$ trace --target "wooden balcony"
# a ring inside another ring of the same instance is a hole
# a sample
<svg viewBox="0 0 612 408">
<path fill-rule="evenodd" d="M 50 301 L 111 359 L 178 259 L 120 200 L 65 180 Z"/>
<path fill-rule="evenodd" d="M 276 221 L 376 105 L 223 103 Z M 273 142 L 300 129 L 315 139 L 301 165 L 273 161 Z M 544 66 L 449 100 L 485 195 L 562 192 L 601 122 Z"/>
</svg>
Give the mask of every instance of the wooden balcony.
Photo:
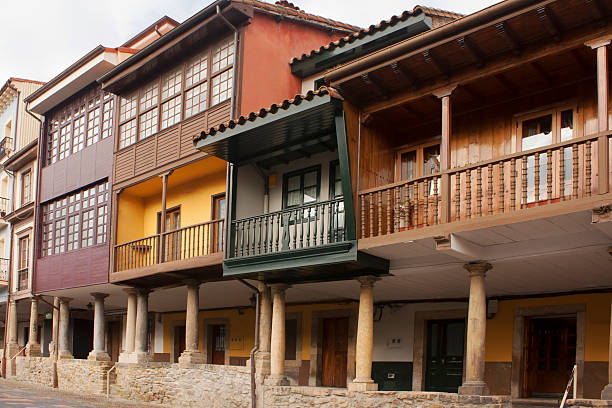
<svg viewBox="0 0 612 408">
<path fill-rule="evenodd" d="M 520 152 L 427 176 L 360 191 L 358 200 L 359 248 L 364 249 L 393 242 L 430 237 L 445 238 L 449 233 L 479 228 L 484 225 L 499 225 L 583 209 L 592 209 L 609 202 L 610 180 L 609 176 L 610 162 L 609 153 L 611 131 L 597 134 L 527 151 Z"/>
<path fill-rule="evenodd" d="M 190 273 L 196 273 L 209 267 L 216 268 L 220 272 L 221 266 L 223 243 L 224 220 L 214 220 L 173 230 L 117 245 L 114 249 L 114 270 L 111 276 L 111 281 L 115 282 L 142 278 L 160 273 L 165 274 L 183 271 L 187 273 L 185 280 Z M 148 279 L 153 283 L 154 279 Z"/>
</svg>

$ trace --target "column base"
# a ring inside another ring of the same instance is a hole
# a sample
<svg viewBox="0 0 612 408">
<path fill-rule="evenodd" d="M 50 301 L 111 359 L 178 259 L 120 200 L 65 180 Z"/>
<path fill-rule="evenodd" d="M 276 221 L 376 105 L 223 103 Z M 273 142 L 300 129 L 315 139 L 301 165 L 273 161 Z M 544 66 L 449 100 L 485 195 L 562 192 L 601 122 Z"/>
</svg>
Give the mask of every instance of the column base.
<svg viewBox="0 0 612 408">
<path fill-rule="evenodd" d="M 269 375 L 271 371 L 271 365 L 270 361 L 271 353 L 269 352 L 257 352 L 254 357 L 255 362 L 256 372 L 262 376 Z"/>
<path fill-rule="evenodd" d="M 198 351 L 185 350 L 178 358 L 178 364 L 204 364 L 206 361 L 204 355 Z"/>
<path fill-rule="evenodd" d="M 41 357 L 42 355 L 41 348 L 40 344 L 27 344 L 26 347 L 25 352 L 26 356 L 31 357 Z"/>
<path fill-rule="evenodd" d="M 6 373 L 7 377 L 16 375 L 16 360 L 12 357 L 19 353 L 20 348 L 17 343 L 9 343 L 6 347 Z"/>
<path fill-rule="evenodd" d="M 481 396 L 490 394 L 488 388 L 485 382 L 481 381 L 466 381 L 458 390 L 458 394 L 463 395 L 479 395 Z"/>
<path fill-rule="evenodd" d="M 145 352 L 137 352 L 129 353 L 125 352 L 120 354 L 119 359 L 119 363 L 137 364 L 149 362 L 151 359 L 149 354 Z"/>
<path fill-rule="evenodd" d="M 601 394 L 601 399 L 604 400 L 612 400 L 612 384 L 609 384 L 605 386 Z"/>
<path fill-rule="evenodd" d="M 271 386 L 289 386 L 290 384 L 289 380 L 283 375 L 269 375 L 264 381 L 265 384 Z"/>
<path fill-rule="evenodd" d="M 378 385 L 371 379 L 356 379 L 352 381 L 354 382 L 349 383 L 347 387 L 349 391 L 357 391 L 361 392 L 370 391 L 378 391 Z"/>
<path fill-rule="evenodd" d="M 58 358 L 61 359 L 74 359 L 74 357 L 71 351 L 67 350 L 59 350 L 59 353 Z"/>
<path fill-rule="evenodd" d="M 88 360 L 95 361 L 110 361 L 111 359 L 109 354 L 105 351 L 98 351 L 94 350 L 89 353 L 89 354 L 87 358 Z"/>
</svg>

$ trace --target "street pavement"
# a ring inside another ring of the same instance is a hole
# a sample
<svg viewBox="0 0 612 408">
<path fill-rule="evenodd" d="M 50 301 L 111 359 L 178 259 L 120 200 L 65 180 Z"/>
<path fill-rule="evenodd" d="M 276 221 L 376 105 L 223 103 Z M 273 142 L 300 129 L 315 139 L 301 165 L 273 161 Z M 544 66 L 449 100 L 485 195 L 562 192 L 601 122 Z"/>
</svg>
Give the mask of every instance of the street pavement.
<svg viewBox="0 0 612 408">
<path fill-rule="evenodd" d="M 37 390 L 18 388 L 0 383 L 0 407 L 20 407 L 27 408 L 31 407 L 40 408 L 66 408 L 83 407 L 92 408 L 96 406 L 80 402 L 74 401 L 66 400 L 64 396 L 59 397 L 50 395 L 46 392 L 42 390 Z"/>
</svg>

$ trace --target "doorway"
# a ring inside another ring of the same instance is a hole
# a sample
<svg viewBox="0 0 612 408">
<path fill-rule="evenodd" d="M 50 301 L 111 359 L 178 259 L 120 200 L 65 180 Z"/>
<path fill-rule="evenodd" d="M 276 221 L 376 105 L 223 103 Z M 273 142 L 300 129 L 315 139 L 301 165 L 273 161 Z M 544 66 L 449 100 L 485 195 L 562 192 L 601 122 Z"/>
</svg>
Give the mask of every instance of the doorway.
<svg viewBox="0 0 612 408">
<path fill-rule="evenodd" d="M 226 210 L 226 201 L 225 194 L 221 193 L 212 197 L 212 221 L 221 220 L 225 218 Z M 211 246 L 211 253 L 219 252 L 223 250 L 223 228 L 218 222 L 213 225 L 213 235 L 214 239 Z"/>
<path fill-rule="evenodd" d="M 577 330 L 577 321 L 575 316 L 565 316 L 563 317 L 535 317 L 527 319 L 525 323 L 525 350 L 523 384 L 523 397 L 557 398 L 563 394 L 576 360 Z"/>
<path fill-rule="evenodd" d="M 226 329 L 225 325 L 209 325 L 210 341 L 210 351 L 208 359 L 210 364 L 225 365 L 225 353 L 226 333 Z"/>
<path fill-rule="evenodd" d="M 186 348 L 186 326 L 182 325 L 183 326 L 175 326 L 174 329 L 173 362 L 178 362 L 178 359 L 183 352 Z"/>
<path fill-rule="evenodd" d="M 93 320 L 75 318 L 73 321 L 73 355 L 75 359 L 86 359 L 88 356 L 93 344 Z"/>
<path fill-rule="evenodd" d="M 109 344 L 108 348 L 110 357 L 112 362 L 117 362 L 120 353 L 122 340 L 121 335 L 121 321 L 118 320 L 108 321 L 108 338 Z"/>
<path fill-rule="evenodd" d="M 456 393 L 461 385 L 463 377 L 463 368 L 465 344 L 465 319 L 453 319 L 451 320 L 430 320 L 427 324 L 427 347 L 425 385 L 425 391 L 447 392 Z"/>
<path fill-rule="evenodd" d="M 165 225 L 165 232 L 163 240 L 164 254 L 164 261 L 169 261 L 178 260 L 181 252 L 181 239 L 180 232 L 173 233 L 173 231 L 180 229 L 180 206 L 178 206 L 166 210 Z M 161 233 L 161 214 L 160 211 L 157 215 L 157 233 Z"/>
<path fill-rule="evenodd" d="M 322 370 L 321 385 L 329 387 L 346 387 L 347 381 L 348 336 L 348 331 L 349 321 L 347 317 L 341 317 L 339 318 L 331 318 L 323 319 L 322 356 Z"/>
</svg>

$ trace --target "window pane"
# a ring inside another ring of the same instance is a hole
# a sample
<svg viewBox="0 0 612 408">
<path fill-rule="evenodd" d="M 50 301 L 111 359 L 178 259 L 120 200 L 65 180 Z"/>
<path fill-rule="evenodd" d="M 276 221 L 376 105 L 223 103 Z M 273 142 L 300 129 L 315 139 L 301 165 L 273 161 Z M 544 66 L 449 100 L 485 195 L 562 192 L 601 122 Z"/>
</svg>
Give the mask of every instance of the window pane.
<svg viewBox="0 0 612 408">
<path fill-rule="evenodd" d="M 212 99 L 211 104 L 215 105 L 230 98 L 231 97 L 232 85 L 233 69 L 230 69 L 212 78 Z"/>
<path fill-rule="evenodd" d="M 136 120 L 134 119 L 120 126 L 119 131 L 119 148 L 123 148 L 135 143 L 136 139 Z"/>
<path fill-rule="evenodd" d="M 401 154 L 400 173 L 401 180 L 408 180 L 416 178 L 416 162 L 417 160 L 416 155 L 416 151 L 408 151 L 410 152 L 405 152 Z"/>
<path fill-rule="evenodd" d="M 103 113 L 102 134 L 102 139 L 106 138 L 112 134 L 113 116 L 113 112 L 114 100 L 110 99 L 104 103 Z"/>
<path fill-rule="evenodd" d="M 181 92 L 182 88 L 182 73 L 181 68 L 179 68 L 166 74 L 162 80 L 162 100 Z"/>
<path fill-rule="evenodd" d="M 181 107 L 181 95 L 180 95 L 162 104 L 161 111 L 161 129 L 164 129 L 173 125 L 180 121 Z"/>
<path fill-rule="evenodd" d="M 316 201 L 317 197 L 317 187 L 315 186 L 313 187 L 309 187 L 304 189 L 304 198 L 303 203 L 308 203 Z"/>
<path fill-rule="evenodd" d="M 222 43 L 215 49 L 213 53 L 213 57 L 212 72 L 214 73 L 227 67 L 233 64 L 234 58 L 234 42 L 232 37 Z"/>
<path fill-rule="evenodd" d="M 140 116 L 140 127 L 139 125 L 140 130 L 139 139 L 141 140 L 146 138 L 157 132 L 158 120 L 158 112 L 157 107 L 141 115 Z"/>
<path fill-rule="evenodd" d="M 142 112 L 147 110 L 157 104 L 158 98 L 158 84 L 157 79 L 144 87 L 141 91 L 140 104 L 140 111 Z"/>
<path fill-rule="evenodd" d="M 76 153 L 84 148 L 85 136 L 85 116 L 82 116 L 74 120 L 73 140 L 72 153 Z"/>
<path fill-rule="evenodd" d="M 551 114 L 529 120 L 523 122 L 522 137 L 522 150 L 525 151 L 552 144 L 552 115 Z"/>
<path fill-rule="evenodd" d="M 88 112 L 87 125 L 87 144 L 88 146 L 95 143 L 99 140 L 100 128 L 100 107 L 98 106 Z"/>
<path fill-rule="evenodd" d="M 434 145 L 423 149 L 423 154 L 424 156 L 423 173 L 425 176 L 433 174 L 440 172 L 440 145 Z"/>
<path fill-rule="evenodd" d="M 300 174 L 295 176 L 289 177 L 287 181 L 287 185 L 288 191 L 300 190 L 300 182 L 301 178 Z"/>
<path fill-rule="evenodd" d="M 58 151 L 59 135 L 57 129 L 48 135 L 48 142 L 47 163 L 50 164 L 57 162 L 58 156 L 57 158 Z"/>
<path fill-rule="evenodd" d="M 137 100 L 136 94 L 125 97 L 121 97 L 120 102 L 120 122 L 130 119 L 136 115 L 136 98 Z"/>
<path fill-rule="evenodd" d="M 59 154 L 58 160 L 62 160 L 70 154 L 71 136 L 71 124 L 68 120 L 68 124 L 64 126 L 60 130 Z"/>
<path fill-rule="evenodd" d="M 185 119 L 205 110 L 207 107 L 207 83 L 205 82 L 187 91 L 185 95 Z"/>
<path fill-rule="evenodd" d="M 299 190 L 297 191 L 289 192 L 287 198 L 287 205 L 288 207 L 292 206 L 299 205 L 301 204 L 300 197 L 301 199 L 301 194 Z"/>
<path fill-rule="evenodd" d="M 191 62 L 187 64 L 185 76 L 186 87 L 189 87 L 202 81 L 207 78 L 207 69 L 208 63 L 207 54 L 203 52 L 203 54 L 196 56 Z"/>
<path fill-rule="evenodd" d="M 570 110 L 562 111 L 561 114 L 561 127 L 560 132 L 561 142 L 573 139 L 573 112 L 570 108 Z"/>
<path fill-rule="evenodd" d="M 309 187 L 318 185 L 317 184 L 317 171 L 310 171 L 312 172 L 305 173 L 304 176 L 304 187 Z"/>
</svg>

